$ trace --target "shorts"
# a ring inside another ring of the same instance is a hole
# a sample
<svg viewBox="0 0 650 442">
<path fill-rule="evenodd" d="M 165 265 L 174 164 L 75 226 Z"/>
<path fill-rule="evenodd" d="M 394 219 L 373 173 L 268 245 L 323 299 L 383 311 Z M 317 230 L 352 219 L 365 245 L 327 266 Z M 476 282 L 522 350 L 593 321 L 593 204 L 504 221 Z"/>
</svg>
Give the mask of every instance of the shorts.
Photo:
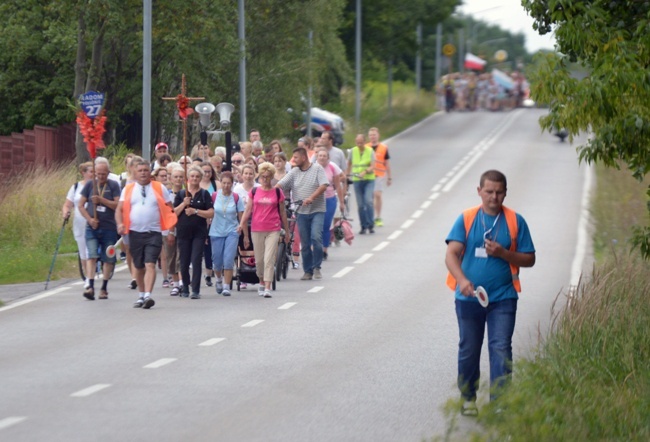
<svg viewBox="0 0 650 442">
<path fill-rule="evenodd" d="M 97 259 L 101 257 L 102 262 L 112 264 L 116 263 L 116 257 L 109 258 L 106 254 L 107 247 L 113 245 L 117 242 L 117 231 L 113 230 L 99 229 L 93 230 L 89 225 L 86 229 L 86 245 L 88 252 L 88 259 Z"/>
<path fill-rule="evenodd" d="M 384 176 L 375 178 L 375 183 L 374 192 L 381 192 L 386 189 L 387 177 L 385 174 Z"/>
<path fill-rule="evenodd" d="M 129 234 L 130 247 L 133 265 L 138 269 L 144 268 L 146 263 L 151 263 L 155 264 L 159 258 L 161 253 L 163 240 L 161 232 L 140 232 L 130 231 Z"/>
</svg>

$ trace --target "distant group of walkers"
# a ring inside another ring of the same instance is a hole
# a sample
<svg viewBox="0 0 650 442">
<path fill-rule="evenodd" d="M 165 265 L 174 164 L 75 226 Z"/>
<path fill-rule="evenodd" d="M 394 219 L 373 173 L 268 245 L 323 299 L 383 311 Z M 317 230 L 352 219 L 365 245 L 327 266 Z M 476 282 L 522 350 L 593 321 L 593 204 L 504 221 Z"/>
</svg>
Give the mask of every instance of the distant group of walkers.
<svg viewBox="0 0 650 442">
<path fill-rule="evenodd" d="M 388 149 L 379 139 L 379 129 L 373 128 L 368 132 L 369 143 L 361 133 L 347 155 L 334 144 L 334 136 L 327 130 L 318 138 L 302 137 L 289 160 L 277 139 L 264 146 L 257 130 L 251 131 L 249 141 L 241 142 L 232 155 L 230 172 L 224 170 L 226 149 L 218 146 L 214 151 L 206 144 L 198 143 L 189 154 L 173 161 L 166 143 L 157 143 L 153 163 L 130 153 L 125 158 L 126 171 L 119 176 L 111 173 L 108 161 L 101 157 L 78 166 L 83 179 L 71 187 L 63 207 L 63 216 L 68 217 L 74 212 L 73 231 L 86 277 L 83 296 L 89 300 L 109 298 L 108 286 L 117 258 L 111 249 L 118 245 L 131 275 L 129 287 L 139 293 L 134 307 L 151 308 L 155 303 L 152 297 L 158 267 L 162 274 L 162 287 L 170 289 L 169 295 L 201 299 L 201 286 L 215 287 L 218 294 L 230 297 L 236 275 L 236 257 L 253 256 L 260 297 L 271 298 L 278 244 L 292 240 L 293 268 L 299 268 L 298 258 L 302 260 L 302 280 L 322 279 L 322 264 L 329 256 L 332 225 L 345 216 L 345 201 L 349 184 L 353 184 L 357 197 L 361 227 L 360 234 L 374 233 L 374 227 L 383 225 L 381 214 L 383 190 L 392 183 Z M 102 284 L 99 290 L 94 286 L 98 259 L 102 264 Z M 289 211 L 294 218 L 290 228 Z M 246 282 L 240 282 L 240 288 L 247 288 Z"/>
<path fill-rule="evenodd" d="M 521 107 L 524 101 L 529 95 L 529 85 L 523 74 L 516 72 L 509 75 L 504 73 L 485 73 L 477 74 L 473 72 L 461 73 L 457 72 L 445 75 L 441 78 L 436 88 L 439 99 L 439 107 L 444 108 L 447 112 L 456 111 L 470 111 L 483 110 L 496 111 Z"/>
</svg>

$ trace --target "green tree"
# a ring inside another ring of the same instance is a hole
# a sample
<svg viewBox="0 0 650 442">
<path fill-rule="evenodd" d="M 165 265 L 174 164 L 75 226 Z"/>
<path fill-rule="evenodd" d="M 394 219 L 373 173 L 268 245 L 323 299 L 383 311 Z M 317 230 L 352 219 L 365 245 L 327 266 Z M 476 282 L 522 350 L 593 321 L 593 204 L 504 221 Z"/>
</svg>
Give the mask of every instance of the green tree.
<svg viewBox="0 0 650 442">
<path fill-rule="evenodd" d="M 559 54 L 547 54 L 538 58 L 539 67 L 532 77 L 532 95 L 536 100 L 550 104 L 550 114 L 541 120 L 542 127 L 549 130 L 565 127 L 571 136 L 590 130 L 591 135 L 587 143 L 578 147 L 579 159 L 589 162 L 601 162 L 607 166 L 617 168 L 624 163 L 636 180 L 642 180 L 650 170 L 650 75 L 647 70 L 650 65 L 650 2 L 630 0 L 593 0 L 588 2 L 563 0 L 523 0 L 523 5 L 535 20 L 534 26 L 542 35 L 554 29 Z M 650 226 L 637 226 L 633 242 L 646 258 L 650 258 Z M 579 80 L 571 76 L 570 64 L 576 62 L 588 71 L 588 76 Z"/>
</svg>

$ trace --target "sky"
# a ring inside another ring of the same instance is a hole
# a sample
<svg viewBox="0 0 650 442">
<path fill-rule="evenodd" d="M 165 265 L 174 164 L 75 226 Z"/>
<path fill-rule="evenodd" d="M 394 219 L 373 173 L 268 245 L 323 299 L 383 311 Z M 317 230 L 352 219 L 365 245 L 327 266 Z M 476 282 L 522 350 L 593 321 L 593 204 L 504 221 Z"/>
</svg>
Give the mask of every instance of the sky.
<svg viewBox="0 0 650 442">
<path fill-rule="evenodd" d="M 533 20 L 522 6 L 520 0 L 463 0 L 463 5 L 457 10 L 465 15 L 470 15 L 477 20 L 484 21 L 515 33 L 520 32 L 524 33 L 526 40 L 526 49 L 532 53 L 536 52 L 540 49 L 547 49 L 552 50 L 554 47 L 554 38 L 548 34 L 541 36 L 532 28 Z"/>
</svg>

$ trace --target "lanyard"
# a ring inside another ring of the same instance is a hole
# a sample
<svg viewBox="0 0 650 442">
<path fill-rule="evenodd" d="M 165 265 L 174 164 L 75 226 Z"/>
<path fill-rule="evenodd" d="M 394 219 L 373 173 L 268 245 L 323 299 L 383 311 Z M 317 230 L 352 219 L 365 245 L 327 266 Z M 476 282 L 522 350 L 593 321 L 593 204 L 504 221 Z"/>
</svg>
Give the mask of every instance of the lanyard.
<svg viewBox="0 0 650 442">
<path fill-rule="evenodd" d="M 490 234 L 495 228 L 496 227 L 500 217 L 500 213 L 497 215 L 495 219 L 491 228 L 487 229 L 486 229 L 484 213 L 481 209 L 481 221 L 484 231 L 483 237 L 484 241 L 488 239 L 492 239 L 492 236 L 489 236 Z M 496 239 L 498 232 L 498 228 L 495 233 L 494 238 Z"/>
</svg>

